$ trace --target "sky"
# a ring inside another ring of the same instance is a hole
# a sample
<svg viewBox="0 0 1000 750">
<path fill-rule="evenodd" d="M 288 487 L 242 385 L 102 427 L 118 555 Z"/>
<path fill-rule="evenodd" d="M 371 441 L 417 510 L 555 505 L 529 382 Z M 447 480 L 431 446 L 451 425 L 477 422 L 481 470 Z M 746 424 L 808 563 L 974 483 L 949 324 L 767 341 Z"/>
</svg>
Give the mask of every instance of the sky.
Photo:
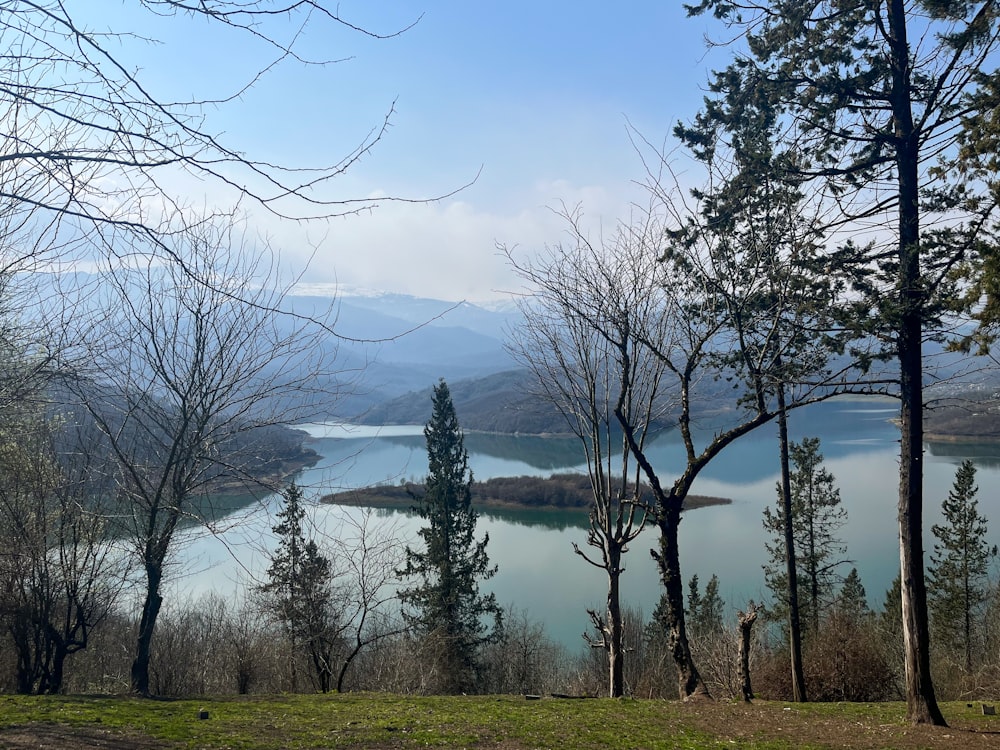
<svg viewBox="0 0 1000 750">
<path fill-rule="evenodd" d="M 288 59 L 270 70 L 237 100 L 204 110 L 205 126 L 248 155 L 287 165 L 306 166 L 335 163 L 351 152 L 391 110 L 389 131 L 373 150 L 336 180 L 339 197 L 443 198 L 422 203 L 381 201 L 376 209 L 359 215 L 301 224 L 278 220 L 259 207 L 243 205 L 251 225 L 281 251 L 283 262 L 314 290 L 334 284 L 452 300 L 482 301 L 501 298 L 521 287 L 497 245 L 524 257 L 565 239 L 560 207 L 579 208 L 595 233 L 627 217 L 629 202 L 640 199 L 644 167 L 628 130 L 672 153 L 671 131 L 676 121 L 692 119 L 701 102 L 710 68 L 725 66 L 728 52 L 706 48 L 705 34 L 720 35 L 708 18 L 687 19 L 680 3 L 646 0 L 621 3 L 546 0 L 343 0 L 332 7 L 353 24 L 392 37 L 377 40 L 315 18 L 298 34 L 298 50 L 311 59 L 338 60 L 324 66 L 304 66 Z M 168 100 L 210 99 L 239 89 L 274 53 L 245 34 L 228 32 L 210 24 L 152 17 L 134 0 L 78 0 L 90 28 L 132 31 L 136 36 L 119 40 L 121 54 L 151 91 Z M 177 183 L 193 203 L 225 201 L 214 184 L 190 181 Z M 276 23 L 271 32 L 288 39 L 293 27 Z M 681 173 L 688 169 L 682 154 L 675 155 Z"/>
</svg>

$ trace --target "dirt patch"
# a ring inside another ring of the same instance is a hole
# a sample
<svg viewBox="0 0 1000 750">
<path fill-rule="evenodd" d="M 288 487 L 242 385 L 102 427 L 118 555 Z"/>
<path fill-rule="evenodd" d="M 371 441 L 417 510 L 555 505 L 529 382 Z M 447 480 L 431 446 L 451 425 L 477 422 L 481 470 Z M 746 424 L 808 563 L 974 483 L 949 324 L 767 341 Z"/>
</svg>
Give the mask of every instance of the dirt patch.
<svg viewBox="0 0 1000 750">
<path fill-rule="evenodd" d="M 995 729 L 981 727 L 960 719 L 952 721 L 950 727 L 916 726 L 902 725 L 897 722 L 883 724 L 871 719 L 853 721 L 843 717 L 826 719 L 775 704 L 694 704 L 680 705 L 691 727 L 705 731 L 724 741 L 728 740 L 738 746 L 764 739 L 784 739 L 794 746 L 804 745 L 857 750 L 892 747 L 899 750 L 948 748 L 962 750 L 969 748 L 1000 748 L 1000 722 Z"/>
<path fill-rule="evenodd" d="M 7 750 L 39 750 L 43 748 L 47 750 L 92 750 L 96 749 L 111 750 L 167 750 L 170 746 L 142 735 L 128 732 L 116 732 L 98 728 L 70 727 L 54 724 L 33 724 L 26 726 L 11 726 L 0 730 L 0 748 Z"/>
</svg>

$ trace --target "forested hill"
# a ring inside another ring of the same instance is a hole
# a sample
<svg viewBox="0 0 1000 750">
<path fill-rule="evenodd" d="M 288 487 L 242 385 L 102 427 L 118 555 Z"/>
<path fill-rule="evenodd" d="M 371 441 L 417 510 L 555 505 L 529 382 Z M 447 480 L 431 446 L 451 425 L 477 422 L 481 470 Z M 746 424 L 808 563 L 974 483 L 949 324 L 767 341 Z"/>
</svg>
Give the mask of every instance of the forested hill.
<svg viewBox="0 0 1000 750">
<path fill-rule="evenodd" d="M 522 370 L 509 370 L 479 378 L 469 378 L 448 383 L 459 420 L 463 428 L 468 430 L 509 434 L 563 434 L 569 432 L 565 419 L 551 403 L 532 394 L 534 383 L 529 372 Z M 431 415 L 431 385 L 422 390 L 410 392 L 385 402 L 369 410 L 358 421 L 368 425 L 402 424 L 425 424 Z"/>
<path fill-rule="evenodd" d="M 925 411 L 925 436 L 931 440 L 949 441 L 990 442 L 1000 441 L 1000 400 L 993 391 L 987 392 L 972 392 L 962 397 L 948 399 Z"/>
<path fill-rule="evenodd" d="M 482 377 L 448 382 L 462 428 L 472 431 L 508 434 L 543 435 L 561 435 L 569 432 L 565 418 L 551 403 L 532 393 L 536 386 L 532 376 L 527 370 L 510 370 Z M 1000 441 L 1000 388 L 954 382 L 945 389 L 939 386 L 932 390 L 934 406 L 925 411 L 926 438 L 935 440 Z M 371 408 L 357 422 L 370 425 L 401 424 L 419 425 L 427 423 L 431 409 L 431 385 L 422 390 L 412 391 Z M 713 393 L 702 393 L 701 397 L 707 405 L 713 401 Z M 671 425 L 668 418 L 656 427 L 668 429 Z M 716 404 L 729 402 L 724 399 L 714 399 Z M 705 415 L 711 415 L 712 407 L 707 406 Z"/>
</svg>

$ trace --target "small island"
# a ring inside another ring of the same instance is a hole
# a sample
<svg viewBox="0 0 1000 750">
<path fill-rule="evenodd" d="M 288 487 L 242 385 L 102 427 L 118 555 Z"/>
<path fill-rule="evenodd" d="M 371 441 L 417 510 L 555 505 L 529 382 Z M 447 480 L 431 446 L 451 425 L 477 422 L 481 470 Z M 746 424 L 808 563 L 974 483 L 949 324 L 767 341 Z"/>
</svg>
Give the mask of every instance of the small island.
<svg viewBox="0 0 1000 750">
<path fill-rule="evenodd" d="M 534 476 L 502 477 L 472 483 L 472 501 L 476 507 L 491 509 L 509 509 L 546 511 L 561 510 L 587 512 L 594 501 L 589 476 L 577 473 L 559 473 L 546 478 Z M 425 490 L 421 483 L 407 483 L 400 485 L 380 485 L 328 494 L 321 499 L 323 503 L 393 509 L 407 509 L 414 506 Z M 730 504 L 733 500 L 726 498 L 691 495 L 684 501 L 685 510 L 708 506 Z M 642 502 L 653 503 L 650 489 L 643 487 Z"/>
</svg>

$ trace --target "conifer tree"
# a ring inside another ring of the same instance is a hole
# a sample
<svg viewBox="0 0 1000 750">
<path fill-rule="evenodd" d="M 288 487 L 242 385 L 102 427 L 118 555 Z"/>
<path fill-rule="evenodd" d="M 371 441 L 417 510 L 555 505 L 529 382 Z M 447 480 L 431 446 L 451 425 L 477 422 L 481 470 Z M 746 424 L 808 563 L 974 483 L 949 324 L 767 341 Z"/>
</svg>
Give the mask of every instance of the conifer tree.
<svg viewBox="0 0 1000 750">
<path fill-rule="evenodd" d="M 293 689 L 297 688 L 296 658 L 299 648 L 305 648 L 311 660 L 314 676 L 321 691 L 330 691 L 333 672 L 333 657 L 338 631 L 336 614 L 334 610 L 330 559 L 322 554 L 314 540 L 306 538 L 303 528 L 305 513 L 301 489 L 293 482 L 283 493 L 284 506 L 277 514 L 279 521 L 272 529 L 279 539 L 278 549 L 272 556 L 267 574 L 268 580 L 260 588 L 275 616 L 285 628 L 291 645 L 291 666 Z"/>
<path fill-rule="evenodd" d="M 496 566 L 491 566 L 487 555 L 488 533 L 478 542 L 475 537 L 477 514 L 471 505 L 472 474 L 468 466 L 468 457 L 448 386 L 442 379 L 434 388 L 432 416 L 424 429 L 429 465 L 424 494 L 415 510 L 427 523 L 419 532 L 424 544 L 423 550 L 406 549 L 407 560 L 401 575 L 418 577 L 420 582 L 400 592 L 404 618 L 421 634 L 428 637 L 437 648 L 443 672 L 441 686 L 446 692 L 467 692 L 475 688 L 479 647 L 500 637 L 502 624 L 502 612 L 493 594 L 480 595 L 478 581 L 488 579 L 496 573 Z"/>
<path fill-rule="evenodd" d="M 971 670 L 974 622 L 976 611 L 986 600 L 988 593 L 987 573 L 989 560 L 996 552 L 996 548 L 990 548 L 986 541 L 987 521 L 978 511 L 977 488 L 975 484 L 975 465 L 968 459 L 959 464 L 952 489 L 942 505 L 944 523 L 933 525 L 932 530 L 935 540 L 928 573 L 930 610 L 936 637 L 946 644 L 958 648 L 962 652 L 966 671 Z"/>
<path fill-rule="evenodd" d="M 845 577 L 836 601 L 836 610 L 842 615 L 855 622 L 859 622 L 871 613 L 867 601 L 867 595 L 859 574 L 857 568 L 852 568 L 849 574 Z"/>
<path fill-rule="evenodd" d="M 796 185 L 815 184 L 829 192 L 829 228 L 848 229 L 841 251 L 832 255 L 829 271 L 845 273 L 856 293 L 844 306 L 846 324 L 889 344 L 883 355 L 893 357 L 897 366 L 901 437 L 898 511 L 908 716 L 913 723 L 946 724 L 937 704 L 930 673 L 928 613 L 923 554 L 923 390 L 925 363 L 922 344 L 931 336 L 943 333 L 943 312 L 975 312 L 981 299 L 995 300 L 995 242 L 996 198 L 995 121 L 997 82 L 996 53 L 1000 46 L 1000 9 L 995 2 L 940 0 L 861 2 L 774 0 L 702 0 L 685 5 L 691 14 L 710 14 L 725 24 L 727 37 L 741 44 L 731 65 L 714 74 L 703 110 L 691 126 L 678 126 L 678 136 L 710 160 L 729 124 L 744 118 L 747 103 L 765 99 L 778 114 L 788 166 L 775 176 Z M 991 282 L 972 285 L 969 295 L 960 295 L 962 278 Z M 992 308 L 987 304 L 981 323 L 992 323 Z"/>
<path fill-rule="evenodd" d="M 792 521 L 799 590 L 799 605 L 813 633 L 818 630 L 823 610 L 834 598 L 834 588 L 838 580 L 835 569 L 843 562 L 844 544 L 836 534 L 846 521 L 846 512 L 840 505 L 841 498 L 833 476 L 824 466 L 819 439 L 806 437 L 801 443 L 790 444 L 790 455 L 794 468 L 790 475 Z M 785 611 L 788 605 L 783 506 L 779 486 L 777 512 L 765 508 L 763 526 L 774 535 L 774 542 L 766 544 L 772 562 L 765 567 L 765 579 L 775 598 L 777 611 Z"/>
<path fill-rule="evenodd" d="M 724 603 L 719 594 L 719 580 L 717 575 L 713 574 L 702 593 L 699 589 L 699 580 L 697 575 L 693 575 L 689 582 L 688 589 L 688 605 L 686 613 L 688 617 L 690 636 L 696 641 L 700 638 L 707 635 L 721 632 L 724 628 Z M 665 607 L 662 601 L 658 609 Z"/>
</svg>

